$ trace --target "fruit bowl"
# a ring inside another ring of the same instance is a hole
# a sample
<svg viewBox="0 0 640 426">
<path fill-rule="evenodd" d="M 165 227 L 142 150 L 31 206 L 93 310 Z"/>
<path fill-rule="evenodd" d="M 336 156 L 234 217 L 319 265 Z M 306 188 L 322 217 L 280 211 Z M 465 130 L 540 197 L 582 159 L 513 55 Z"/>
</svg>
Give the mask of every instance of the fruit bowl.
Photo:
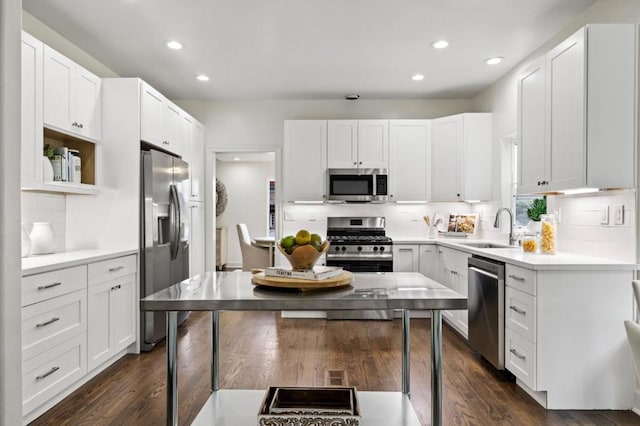
<svg viewBox="0 0 640 426">
<path fill-rule="evenodd" d="M 292 268 L 298 270 L 305 270 L 312 269 L 315 264 L 322 255 L 328 250 L 330 245 L 328 241 L 324 241 L 317 250 L 315 246 L 310 244 L 298 246 L 294 248 L 291 254 L 287 253 L 280 243 L 275 243 L 278 249 L 290 263 Z"/>
</svg>

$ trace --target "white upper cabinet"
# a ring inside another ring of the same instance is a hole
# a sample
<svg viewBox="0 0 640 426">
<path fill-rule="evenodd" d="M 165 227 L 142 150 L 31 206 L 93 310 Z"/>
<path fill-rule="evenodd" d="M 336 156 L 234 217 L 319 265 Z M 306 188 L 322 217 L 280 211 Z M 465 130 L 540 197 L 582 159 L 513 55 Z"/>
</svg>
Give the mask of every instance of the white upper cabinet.
<svg viewBox="0 0 640 426">
<path fill-rule="evenodd" d="M 182 117 L 182 121 L 183 158 L 189 165 L 189 199 L 192 201 L 204 201 L 203 187 L 204 181 L 204 129 L 203 125 L 192 117 L 185 113 Z"/>
<path fill-rule="evenodd" d="M 99 141 L 101 137 L 101 79 L 53 49 L 44 45 L 44 92 L 43 99 L 44 105 L 43 120 L 45 126 L 57 131 L 93 141 Z"/>
<path fill-rule="evenodd" d="M 593 24 L 582 28 L 531 65 L 521 76 L 518 89 L 519 145 L 518 193 L 557 191 L 583 187 L 612 188 L 620 187 L 629 188 L 634 186 L 635 109 L 637 40 L 636 24 Z M 543 124 L 544 134 L 539 130 Z"/>
<path fill-rule="evenodd" d="M 181 110 L 155 89 L 145 82 L 141 83 L 141 140 L 156 146 L 162 149 L 178 155 L 182 155 L 182 129 Z"/>
<path fill-rule="evenodd" d="M 43 54 L 44 44 L 27 33 L 22 32 L 22 45 L 21 110 L 21 182 L 23 186 L 32 186 L 38 183 L 42 183 L 43 177 L 43 96 L 42 88 L 43 84 Z"/>
<path fill-rule="evenodd" d="M 327 151 L 328 159 L 327 163 L 329 168 L 389 168 L 389 145 L 388 120 L 328 120 L 328 127 Z"/>
<path fill-rule="evenodd" d="M 389 172 L 390 200 L 397 201 L 428 201 L 430 185 L 430 156 L 431 124 L 430 120 L 389 120 Z"/>
<path fill-rule="evenodd" d="M 327 141 L 327 120 L 285 120 L 284 125 L 283 183 L 283 201 L 324 201 L 326 197 Z"/>
<path fill-rule="evenodd" d="M 491 166 L 492 152 L 491 140 L 492 118 L 490 113 L 466 113 L 432 120 L 432 129 L 431 186 L 431 201 L 492 200 L 492 170 Z"/>
</svg>

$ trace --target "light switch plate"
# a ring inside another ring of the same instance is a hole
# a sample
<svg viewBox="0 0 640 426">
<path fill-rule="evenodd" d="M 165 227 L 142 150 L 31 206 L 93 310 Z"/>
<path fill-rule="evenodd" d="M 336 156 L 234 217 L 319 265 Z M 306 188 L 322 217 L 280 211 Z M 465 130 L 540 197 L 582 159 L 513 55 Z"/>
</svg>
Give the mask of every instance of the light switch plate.
<svg viewBox="0 0 640 426">
<path fill-rule="evenodd" d="M 609 223 L 609 206 L 607 205 L 602 205 L 600 209 L 600 224 L 603 225 L 608 225 Z"/>
<path fill-rule="evenodd" d="M 612 205 L 611 208 L 612 209 L 613 223 L 615 225 L 623 225 L 624 223 L 624 205 Z"/>
</svg>

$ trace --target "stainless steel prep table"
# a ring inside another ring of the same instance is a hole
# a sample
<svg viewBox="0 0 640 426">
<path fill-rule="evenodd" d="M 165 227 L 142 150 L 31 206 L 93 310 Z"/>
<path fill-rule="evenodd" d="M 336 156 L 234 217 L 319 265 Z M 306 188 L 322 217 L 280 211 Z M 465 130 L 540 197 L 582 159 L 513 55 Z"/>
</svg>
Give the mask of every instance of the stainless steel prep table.
<svg viewBox="0 0 640 426">
<path fill-rule="evenodd" d="M 231 390 L 218 390 L 218 336 L 219 330 L 218 311 L 225 310 L 361 310 L 394 309 L 402 310 L 402 324 L 403 336 L 402 393 L 389 393 L 388 409 L 397 414 L 384 419 L 376 419 L 367 415 L 367 409 L 380 404 L 380 392 L 358 392 L 359 397 L 362 401 L 363 423 L 369 425 L 379 424 L 384 425 L 396 424 L 404 426 L 419 424 L 409 401 L 410 390 L 409 379 L 409 310 L 430 310 L 432 315 L 431 328 L 432 425 L 442 425 L 441 365 L 442 333 L 441 310 L 467 309 L 467 298 L 418 273 L 355 273 L 351 286 L 323 291 L 292 292 L 253 286 L 250 272 L 209 272 L 203 275 L 190 278 L 141 300 L 141 311 L 167 311 L 167 425 L 178 425 L 177 400 L 177 320 L 179 311 L 212 311 L 212 356 L 211 373 L 212 395 L 196 419 L 195 423 L 207 421 L 209 425 L 222 426 L 245 424 L 255 424 L 261 393 L 256 391 L 241 391 L 248 401 L 255 401 L 255 413 L 245 409 L 241 419 L 236 416 L 231 423 L 214 410 L 224 410 L 225 404 L 220 402 L 238 400 L 228 396 Z"/>
</svg>

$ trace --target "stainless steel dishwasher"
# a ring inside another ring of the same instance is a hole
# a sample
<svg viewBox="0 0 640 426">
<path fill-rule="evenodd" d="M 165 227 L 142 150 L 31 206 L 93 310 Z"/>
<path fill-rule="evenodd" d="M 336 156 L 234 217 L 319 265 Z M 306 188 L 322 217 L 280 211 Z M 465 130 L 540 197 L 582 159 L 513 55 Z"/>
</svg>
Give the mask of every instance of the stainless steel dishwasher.
<svg viewBox="0 0 640 426">
<path fill-rule="evenodd" d="M 468 341 L 470 346 L 499 370 L 504 370 L 504 334 L 505 264 L 491 259 L 474 256 L 468 259 Z"/>
</svg>

